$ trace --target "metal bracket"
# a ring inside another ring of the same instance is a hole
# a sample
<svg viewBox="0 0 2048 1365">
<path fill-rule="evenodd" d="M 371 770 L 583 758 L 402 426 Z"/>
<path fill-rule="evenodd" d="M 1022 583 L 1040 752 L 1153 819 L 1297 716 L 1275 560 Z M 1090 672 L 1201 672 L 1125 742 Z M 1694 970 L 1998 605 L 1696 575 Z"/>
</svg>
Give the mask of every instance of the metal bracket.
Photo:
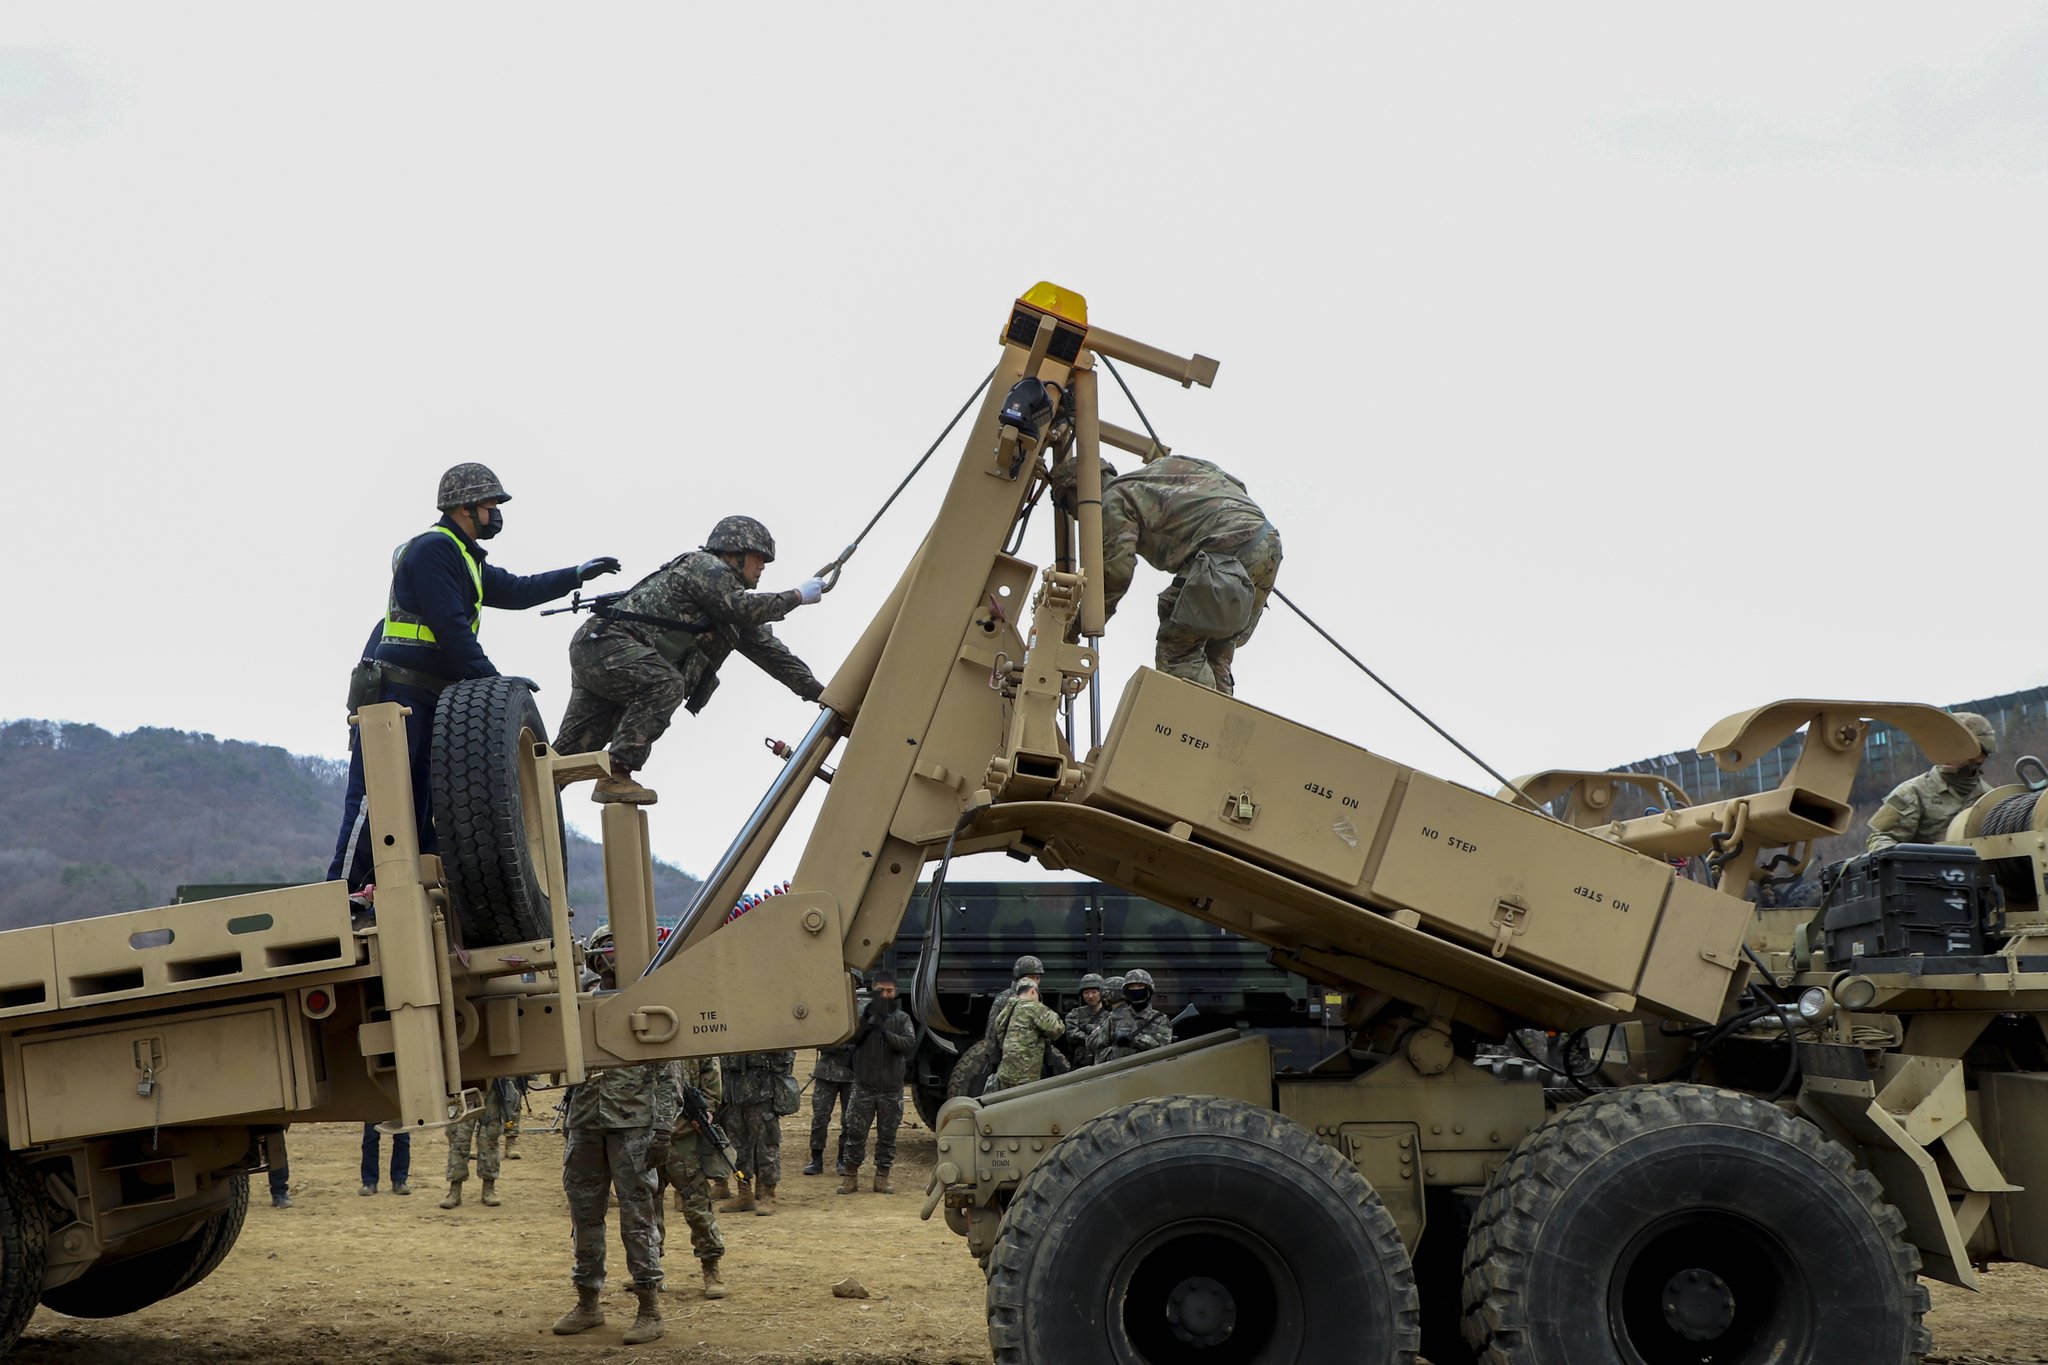
<svg viewBox="0 0 2048 1365">
<path fill-rule="evenodd" d="M 1510 898 L 1498 901 L 1492 922 L 1495 932 L 1490 954 L 1496 958 L 1504 958 L 1513 937 L 1525 933 L 1529 907 L 1518 900 Z"/>
</svg>

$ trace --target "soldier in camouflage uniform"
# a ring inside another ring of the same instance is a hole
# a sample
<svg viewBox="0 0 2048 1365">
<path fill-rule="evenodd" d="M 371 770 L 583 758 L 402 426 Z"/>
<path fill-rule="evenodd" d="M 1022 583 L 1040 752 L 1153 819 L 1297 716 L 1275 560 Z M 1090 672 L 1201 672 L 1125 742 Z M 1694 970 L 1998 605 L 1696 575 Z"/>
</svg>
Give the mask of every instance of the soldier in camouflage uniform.
<svg viewBox="0 0 2048 1365">
<path fill-rule="evenodd" d="M 1125 974 L 1122 1002 L 1100 1019 L 1091 1037 L 1089 1059 L 1090 1063 L 1101 1063 L 1166 1046 L 1173 1041 L 1171 1023 L 1165 1014 L 1152 1006 L 1153 986 L 1151 975 L 1145 969 L 1133 969 Z"/>
<path fill-rule="evenodd" d="M 485 1085 L 483 1110 L 449 1126 L 446 1175 L 450 1187 L 439 1207 L 452 1210 L 463 1203 L 463 1186 L 468 1176 L 471 1150 L 475 1152 L 476 1172 L 482 1183 L 480 1201 L 487 1207 L 498 1207 L 501 1202 L 494 1187 L 501 1171 L 501 1149 L 508 1115 L 517 1113 L 518 1091 L 512 1078 L 499 1078 Z"/>
<path fill-rule="evenodd" d="M 679 1102 L 667 1159 L 659 1175 L 676 1190 L 678 1210 L 684 1214 L 690 1230 L 692 1250 L 700 1262 L 705 1298 L 722 1299 L 729 1294 L 720 1274 L 720 1263 L 725 1247 L 707 1191 L 707 1176 L 715 1173 L 722 1177 L 731 1171 L 726 1156 L 709 1137 L 691 1124 Z M 703 1093 L 708 1108 L 715 1112 L 723 1098 L 718 1063 L 712 1058 L 691 1058 L 668 1064 L 671 1084 L 686 1085 Z M 655 1204 L 658 1239 L 665 1248 L 665 1218 L 658 1190 Z"/>
<path fill-rule="evenodd" d="M 724 1122 L 728 1137 L 736 1147 L 739 1190 L 735 1198 L 717 1207 L 721 1213 L 751 1212 L 759 1216 L 773 1215 L 780 1172 L 780 1120 L 775 1110 L 776 1095 L 786 1077 L 793 1077 L 794 1051 L 784 1050 L 726 1056 L 721 1059 L 728 1115 Z"/>
<path fill-rule="evenodd" d="M 1971 805 L 1989 789 L 1981 774 L 1986 758 L 1996 750 L 1997 736 L 1988 719 L 1976 713 L 1952 713 L 1977 740 L 1982 751 L 1976 759 L 1960 765 L 1938 765 L 1894 788 L 1868 822 L 1867 851 L 1873 852 L 1901 843 L 1942 843 L 1945 839 L 1948 826 L 1956 815 Z"/>
<path fill-rule="evenodd" d="M 1080 1063 L 1090 1033 L 1106 1012 L 1104 993 L 1107 982 L 1099 973 L 1089 972 L 1080 979 L 1078 990 L 1081 1002 L 1068 1011 L 1063 1019 L 1064 1030 L 1055 1042 L 1073 1062 Z"/>
<path fill-rule="evenodd" d="M 606 1262 L 605 1217 L 613 1194 L 618 1197 L 620 1230 L 638 1301 L 638 1314 L 622 1341 L 639 1345 L 664 1335 L 657 1294 L 663 1281 L 656 1211 L 658 1196 L 656 1171 L 667 1162 L 676 1109 L 676 1090 L 664 1063 L 645 1063 L 594 1071 L 569 1093 L 565 1118 L 563 1184 L 572 1219 L 577 1306 L 552 1325 L 555 1335 L 573 1335 L 603 1324 L 602 1294 Z M 606 990 L 617 987 L 611 952 L 601 947 L 588 953 L 588 964 Z"/>
<path fill-rule="evenodd" d="M 893 1194 L 891 1171 L 895 1156 L 897 1132 L 902 1120 L 905 1066 L 917 1043 L 917 1025 L 898 1007 L 896 978 L 886 970 L 877 970 L 870 979 L 870 997 L 851 1040 L 855 1086 L 845 1132 L 845 1149 L 838 1194 L 858 1192 L 858 1171 L 865 1157 L 869 1128 L 876 1130 L 874 1193 Z"/>
<path fill-rule="evenodd" d="M 775 559 L 774 541 L 764 525 L 750 517 L 734 516 L 719 521 L 702 549 L 678 556 L 630 588 L 612 609 L 680 623 L 672 627 L 641 621 L 595 617 L 578 628 L 570 644 L 572 692 L 554 744 L 560 753 L 586 752 L 610 745 L 613 773 L 596 784 L 594 801 L 653 804 L 657 794 L 632 780 L 682 704 L 693 715 L 701 710 L 717 686 L 719 667 L 735 648 L 806 701 L 815 701 L 823 688 L 805 664 L 777 639 L 769 626 L 800 606 L 820 601 L 824 588 L 820 579 L 806 580 L 799 588 L 777 593 L 755 592 L 763 567 Z"/>
<path fill-rule="evenodd" d="M 1279 534 L 1239 480 L 1211 463 L 1183 455 L 1163 455 L 1122 476 L 1103 461 L 1102 529 L 1104 540 L 1103 589 L 1106 612 L 1113 613 L 1131 585 L 1138 558 L 1175 577 L 1159 597 L 1155 665 L 1162 671 L 1232 695 L 1234 652 L 1251 638 L 1275 583 L 1282 556 Z M 1189 572 L 1200 552 L 1236 558 L 1245 567 L 1254 590 L 1247 621 L 1229 634 L 1211 637 L 1175 620 Z M 1053 470 L 1053 495 L 1071 505 L 1077 476 L 1074 459 L 1068 459 Z"/>
<path fill-rule="evenodd" d="M 1012 984 L 999 993 L 991 1003 L 990 1012 L 985 1028 L 985 1038 L 991 1041 L 998 1041 L 1001 1035 L 997 1021 L 1004 1008 L 1014 996 L 1017 986 L 1028 979 L 1035 988 L 1042 983 L 1044 968 L 1041 959 L 1034 955 L 1027 954 L 1017 958 L 1013 965 Z"/>
<path fill-rule="evenodd" d="M 812 1076 L 812 1121 L 808 1164 L 802 1169 L 805 1175 L 823 1174 L 823 1155 L 835 1106 L 840 1109 L 842 1128 L 835 1168 L 843 1166 L 845 1129 L 850 1110 L 854 1080 L 851 1045 L 843 1044 L 819 1048 Z"/>
<path fill-rule="evenodd" d="M 1027 979 L 1016 984 L 1014 998 L 1004 1006 L 996 1023 L 1001 1042 L 1000 1055 L 995 1073 L 984 1086 L 985 1095 L 1040 1079 L 1044 1075 L 1046 1047 L 1063 1034 L 1065 1027 L 1061 1017 L 1053 1010 L 1039 1002 L 1037 984 Z"/>
</svg>

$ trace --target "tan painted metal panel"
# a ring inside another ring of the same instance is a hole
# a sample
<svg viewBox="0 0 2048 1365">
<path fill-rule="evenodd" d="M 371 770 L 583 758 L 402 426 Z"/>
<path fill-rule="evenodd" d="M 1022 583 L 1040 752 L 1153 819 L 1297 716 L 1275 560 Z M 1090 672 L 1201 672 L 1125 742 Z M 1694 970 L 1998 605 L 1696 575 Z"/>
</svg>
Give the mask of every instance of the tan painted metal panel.
<svg viewBox="0 0 2048 1365">
<path fill-rule="evenodd" d="M 43 925 L 0 933 L 0 1019 L 56 1009 L 59 1005 L 53 926 Z"/>
<path fill-rule="evenodd" d="M 1142 668 L 1128 685 L 1098 760 L 1086 803 L 1156 819 L 1187 820 L 1208 841 L 1338 889 L 1351 889 L 1361 880 L 1377 826 L 1403 769 L 1362 749 L 1198 685 Z M 1231 798 L 1248 797 L 1250 811 L 1236 810 Z"/>
<path fill-rule="evenodd" d="M 27 1142 L 42 1143 L 83 1136 L 213 1120 L 228 1115 L 286 1110 L 292 1093 L 284 1002 L 269 1000 L 198 1016 L 122 1022 L 72 1032 L 9 1039 L 9 1076 L 21 1078 L 20 1116 L 25 1119 Z M 147 1069 L 150 1082 L 147 1095 L 138 1090 Z"/>
<path fill-rule="evenodd" d="M 1370 892 L 1420 913 L 1424 926 L 1489 950 L 1502 938 L 1507 961 L 1599 989 L 1633 993 L 1672 877 L 1669 867 L 1558 823 L 1418 772 L 1409 781 Z"/>
<path fill-rule="evenodd" d="M 1979 1077 L 1984 1136 L 2003 1176 L 2021 1190 L 1991 1196 L 1991 1212 L 2002 1253 L 2015 1260 L 2048 1268 L 2048 1144 L 2041 1139 L 2048 1131 L 2048 1073 L 1987 1072 Z"/>
<path fill-rule="evenodd" d="M 1723 1004 L 1741 961 L 1741 946 L 1755 916 L 1754 905 L 1684 878 L 1674 879 L 1635 992 L 1642 1001 L 1678 1017 L 1702 1021 L 1719 1019 Z"/>
<path fill-rule="evenodd" d="M 52 925 L 60 1002 L 67 1007 L 353 966 L 356 953 L 344 883 L 330 882 Z"/>
</svg>

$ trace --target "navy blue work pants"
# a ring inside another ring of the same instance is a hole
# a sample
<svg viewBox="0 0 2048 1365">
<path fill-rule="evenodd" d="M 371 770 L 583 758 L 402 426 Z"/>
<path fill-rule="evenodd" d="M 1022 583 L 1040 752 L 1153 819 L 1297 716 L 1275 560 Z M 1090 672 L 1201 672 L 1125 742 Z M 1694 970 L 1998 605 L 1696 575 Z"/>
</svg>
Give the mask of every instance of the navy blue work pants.
<svg viewBox="0 0 2048 1365">
<path fill-rule="evenodd" d="M 431 811 L 430 765 L 431 739 L 437 694 L 388 683 L 381 688 L 380 701 L 397 701 L 411 708 L 412 714 L 404 719 L 420 853 L 438 852 Z M 365 800 L 365 780 L 359 733 L 352 725 L 350 736 L 350 760 L 342 823 L 326 879 L 346 879 L 349 891 L 353 893 L 372 881 L 374 863 Z"/>
<path fill-rule="evenodd" d="M 379 1182 L 380 1134 L 376 1124 L 365 1123 L 363 1127 L 361 1169 L 361 1184 L 375 1187 Z M 408 1183 L 411 1133 L 399 1133 L 392 1136 L 390 1171 L 391 1184 L 395 1186 Z"/>
</svg>

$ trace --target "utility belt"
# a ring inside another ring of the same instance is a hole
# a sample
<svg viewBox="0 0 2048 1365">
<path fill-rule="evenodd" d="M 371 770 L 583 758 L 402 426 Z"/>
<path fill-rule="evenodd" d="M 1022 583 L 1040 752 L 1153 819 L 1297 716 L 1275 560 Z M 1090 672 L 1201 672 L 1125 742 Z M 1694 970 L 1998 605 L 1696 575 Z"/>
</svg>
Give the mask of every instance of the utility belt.
<svg viewBox="0 0 2048 1365">
<path fill-rule="evenodd" d="M 413 688 L 438 695 L 452 684 L 452 680 L 376 659 L 363 659 L 352 669 L 347 698 L 347 710 L 352 714 L 380 700 L 382 685 L 389 684 Z"/>
</svg>

